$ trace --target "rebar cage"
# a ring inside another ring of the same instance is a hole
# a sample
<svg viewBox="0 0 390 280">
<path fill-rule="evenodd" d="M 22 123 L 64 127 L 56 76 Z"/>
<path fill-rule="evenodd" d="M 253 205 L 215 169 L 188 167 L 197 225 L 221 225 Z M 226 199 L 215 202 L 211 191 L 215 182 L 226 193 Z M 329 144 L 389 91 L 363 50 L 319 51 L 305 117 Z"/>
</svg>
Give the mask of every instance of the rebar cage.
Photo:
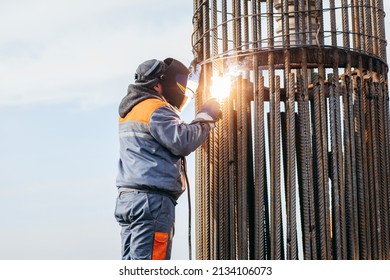
<svg viewBox="0 0 390 280">
<path fill-rule="evenodd" d="M 229 98 L 222 100 L 223 116 L 206 142 L 196 153 L 196 259 L 390 259 L 389 220 L 390 151 L 389 104 L 383 0 L 305 0 L 194 0 L 193 33 L 192 40 L 195 59 L 202 67 L 201 85 L 196 100 L 197 110 L 210 96 L 211 77 L 217 75 L 224 75 L 234 69 L 235 74 Z"/>
</svg>

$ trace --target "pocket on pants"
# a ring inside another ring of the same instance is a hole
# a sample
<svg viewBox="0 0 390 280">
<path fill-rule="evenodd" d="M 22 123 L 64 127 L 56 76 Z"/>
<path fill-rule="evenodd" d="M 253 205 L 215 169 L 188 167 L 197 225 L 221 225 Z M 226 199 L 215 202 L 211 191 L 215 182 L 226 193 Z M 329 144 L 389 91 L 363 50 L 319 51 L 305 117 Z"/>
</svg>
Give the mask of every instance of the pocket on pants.
<svg viewBox="0 0 390 280">
<path fill-rule="evenodd" d="M 152 256 L 152 260 L 165 260 L 166 258 L 167 250 L 168 246 L 169 234 L 165 232 L 155 232 L 154 235 L 154 240 Z"/>
</svg>

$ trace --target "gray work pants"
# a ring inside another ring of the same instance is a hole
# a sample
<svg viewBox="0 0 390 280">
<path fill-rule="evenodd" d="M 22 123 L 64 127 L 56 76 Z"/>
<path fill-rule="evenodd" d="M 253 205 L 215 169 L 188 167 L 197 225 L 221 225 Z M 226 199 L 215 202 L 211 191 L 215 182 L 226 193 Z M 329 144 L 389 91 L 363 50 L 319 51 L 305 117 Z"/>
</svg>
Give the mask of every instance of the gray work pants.
<svg viewBox="0 0 390 280">
<path fill-rule="evenodd" d="M 117 199 L 115 214 L 116 219 L 121 227 L 121 251 L 123 260 L 160 259 L 171 259 L 172 240 L 174 233 L 175 211 L 175 206 L 171 199 L 164 195 L 153 193 L 148 193 L 135 190 L 120 192 Z"/>
</svg>

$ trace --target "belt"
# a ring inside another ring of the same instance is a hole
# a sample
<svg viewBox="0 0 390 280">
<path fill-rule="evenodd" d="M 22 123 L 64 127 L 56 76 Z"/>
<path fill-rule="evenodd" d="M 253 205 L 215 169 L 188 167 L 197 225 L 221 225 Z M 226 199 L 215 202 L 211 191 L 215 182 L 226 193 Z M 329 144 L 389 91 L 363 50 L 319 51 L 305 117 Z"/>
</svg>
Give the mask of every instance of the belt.
<svg viewBox="0 0 390 280">
<path fill-rule="evenodd" d="M 138 193 L 141 192 L 140 190 L 132 188 L 126 188 L 128 187 L 124 188 L 126 187 L 120 187 L 122 188 L 118 188 L 118 192 L 119 194 L 123 193 L 136 192 Z"/>
<path fill-rule="evenodd" d="M 162 191 L 145 188 L 142 189 L 134 187 L 122 187 L 118 188 L 118 190 L 119 195 L 122 193 L 127 193 L 131 192 L 140 193 L 146 193 L 162 195 L 168 197 L 174 204 L 175 205 L 177 204 L 176 200 L 173 197 L 173 196 L 166 192 Z"/>
</svg>

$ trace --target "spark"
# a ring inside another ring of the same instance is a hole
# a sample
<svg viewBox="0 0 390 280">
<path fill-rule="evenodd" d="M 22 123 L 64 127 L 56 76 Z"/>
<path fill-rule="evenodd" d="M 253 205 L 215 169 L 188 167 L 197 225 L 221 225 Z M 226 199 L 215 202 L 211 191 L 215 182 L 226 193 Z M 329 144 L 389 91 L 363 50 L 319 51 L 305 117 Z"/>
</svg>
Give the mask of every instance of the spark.
<svg viewBox="0 0 390 280">
<path fill-rule="evenodd" d="M 231 76 L 229 75 L 224 75 L 214 74 L 212 78 L 211 77 L 212 82 L 211 89 L 211 96 L 219 101 L 223 101 L 223 100 L 228 98 L 230 94 L 231 84 Z"/>
</svg>

